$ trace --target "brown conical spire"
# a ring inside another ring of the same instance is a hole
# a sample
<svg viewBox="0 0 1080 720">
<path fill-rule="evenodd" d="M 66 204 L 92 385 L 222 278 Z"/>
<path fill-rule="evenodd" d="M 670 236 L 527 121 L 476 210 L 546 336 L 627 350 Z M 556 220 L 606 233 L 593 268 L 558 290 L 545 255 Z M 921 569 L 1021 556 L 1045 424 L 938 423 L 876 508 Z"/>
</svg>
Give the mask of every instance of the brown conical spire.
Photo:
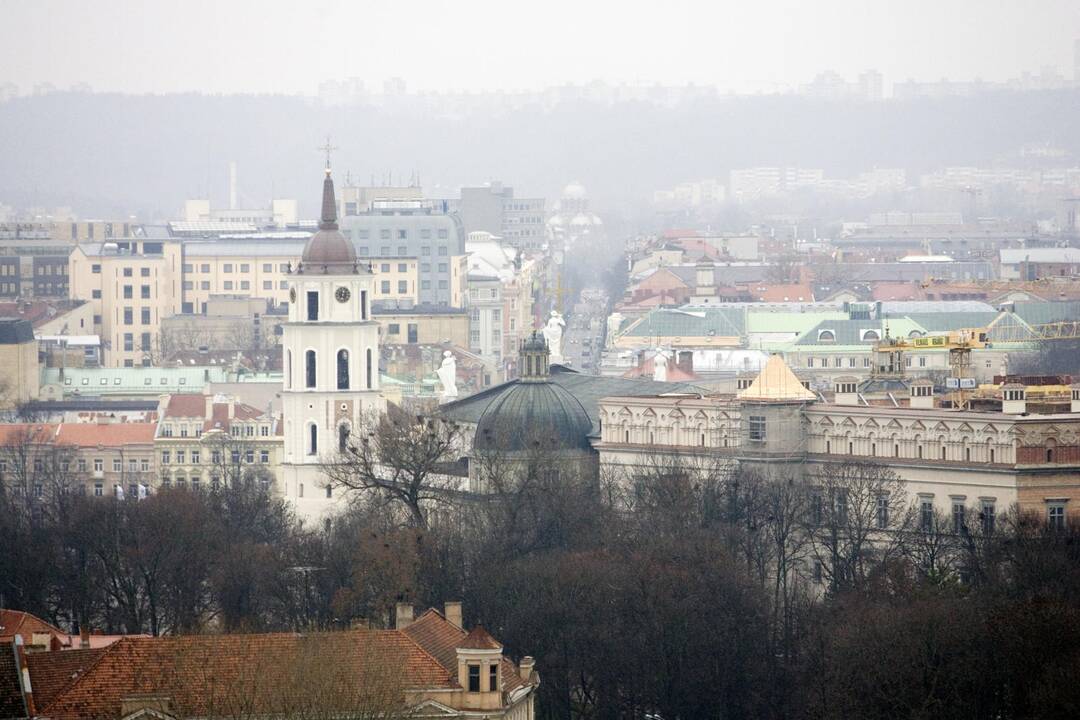
<svg viewBox="0 0 1080 720">
<path fill-rule="evenodd" d="M 335 194 L 333 182 L 331 175 L 331 170 L 328 165 L 325 170 L 326 176 L 324 180 L 321 216 L 319 228 L 322 230 L 338 230 Z"/>
</svg>

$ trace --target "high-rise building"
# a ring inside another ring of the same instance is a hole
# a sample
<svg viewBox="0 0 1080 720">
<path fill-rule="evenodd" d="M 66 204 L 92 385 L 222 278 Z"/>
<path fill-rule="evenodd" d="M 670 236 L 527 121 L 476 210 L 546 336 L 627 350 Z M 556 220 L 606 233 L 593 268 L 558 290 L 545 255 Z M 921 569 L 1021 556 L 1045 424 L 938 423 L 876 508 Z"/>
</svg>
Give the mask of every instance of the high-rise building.
<svg viewBox="0 0 1080 720">
<path fill-rule="evenodd" d="M 483 231 L 502 238 L 508 245 L 525 250 L 535 250 L 540 248 L 545 240 L 545 200 L 541 198 L 518 198 L 514 196 L 513 188 L 496 182 L 486 186 L 461 189 L 460 213 L 466 233 Z"/>
</svg>

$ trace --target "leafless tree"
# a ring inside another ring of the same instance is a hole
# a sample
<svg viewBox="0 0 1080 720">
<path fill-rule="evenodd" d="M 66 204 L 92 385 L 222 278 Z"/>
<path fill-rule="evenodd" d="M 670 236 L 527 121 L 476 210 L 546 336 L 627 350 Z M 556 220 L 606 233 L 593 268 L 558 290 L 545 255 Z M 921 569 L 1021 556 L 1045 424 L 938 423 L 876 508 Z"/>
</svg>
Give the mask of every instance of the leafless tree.
<svg viewBox="0 0 1080 720">
<path fill-rule="evenodd" d="M 902 480 L 886 466 L 871 462 L 850 461 L 829 466 L 814 474 L 806 518 L 811 554 L 834 591 L 847 587 L 859 587 L 865 584 L 872 569 L 885 565 L 900 553 L 905 531 L 911 524 L 911 512 Z"/>
<path fill-rule="evenodd" d="M 324 465 L 324 471 L 333 485 L 358 493 L 361 497 L 387 503 L 406 512 L 411 524 L 424 529 L 428 526 L 428 512 L 432 507 L 446 502 L 461 489 L 461 478 L 453 473 L 463 447 L 464 433 L 460 425 L 435 419 L 409 415 L 392 405 L 384 416 L 369 419 L 356 431 L 349 434 L 340 448 Z"/>
</svg>

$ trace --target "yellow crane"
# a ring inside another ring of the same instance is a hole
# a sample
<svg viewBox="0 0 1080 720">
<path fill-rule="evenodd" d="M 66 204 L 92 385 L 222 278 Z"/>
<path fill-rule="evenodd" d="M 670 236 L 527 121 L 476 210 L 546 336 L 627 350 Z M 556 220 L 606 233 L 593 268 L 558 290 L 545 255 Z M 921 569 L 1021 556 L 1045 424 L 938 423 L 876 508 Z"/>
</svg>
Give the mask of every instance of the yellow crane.
<svg viewBox="0 0 1080 720">
<path fill-rule="evenodd" d="M 963 328 L 942 334 L 902 338 L 885 337 L 876 343 L 873 352 L 873 373 L 879 377 L 902 378 L 906 371 L 905 352 L 916 350 L 947 350 L 949 354 L 950 377 L 948 383 L 953 407 L 966 408 L 968 403 L 968 393 L 976 387 L 971 361 L 971 351 L 994 346 L 990 340 L 991 328 Z M 1080 339 L 1080 320 L 1035 324 L 1017 323 L 993 327 L 995 342 L 1002 343 L 1055 341 Z"/>
</svg>

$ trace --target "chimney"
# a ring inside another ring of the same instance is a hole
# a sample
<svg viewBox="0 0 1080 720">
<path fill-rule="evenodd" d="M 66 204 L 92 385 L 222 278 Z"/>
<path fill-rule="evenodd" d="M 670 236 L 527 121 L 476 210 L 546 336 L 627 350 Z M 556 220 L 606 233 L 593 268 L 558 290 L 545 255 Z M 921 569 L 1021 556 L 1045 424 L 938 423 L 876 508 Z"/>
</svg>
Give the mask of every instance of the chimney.
<svg viewBox="0 0 1080 720">
<path fill-rule="evenodd" d="M 204 396 L 205 406 L 204 415 L 204 419 L 212 418 L 213 412 L 214 396 L 208 392 Z M 207 385 L 207 390 L 209 389 Z"/>
<path fill-rule="evenodd" d="M 1006 414 L 1026 414 L 1026 389 L 1024 385 L 1017 383 L 1010 383 L 1002 386 L 1002 412 Z"/>
<path fill-rule="evenodd" d="M 834 379 L 834 403 L 837 405 L 854 406 L 859 404 L 858 385 L 857 377 L 845 376 Z"/>
<path fill-rule="evenodd" d="M 403 629 L 410 625 L 413 621 L 414 612 L 412 604 L 400 602 L 395 605 L 395 628 L 399 630 Z"/>
<path fill-rule="evenodd" d="M 90 634 L 89 627 L 85 624 L 80 624 L 80 629 L 79 638 L 80 636 L 79 647 L 82 649 L 86 649 L 90 647 Z"/>
<path fill-rule="evenodd" d="M 15 668 L 23 703 L 23 707 L 28 717 L 36 716 L 36 709 L 33 696 L 31 680 L 26 660 L 25 649 L 21 635 L 15 634 L 12 645 Z"/>
<path fill-rule="evenodd" d="M 524 656 L 519 663 L 519 673 L 523 680 L 529 682 L 531 676 L 534 670 L 535 664 L 535 659 L 531 656 Z"/>
<path fill-rule="evenodd" d="M 462 602 L 458 601 L 453 601 L 444 603 L 444 615 L 447 621 L 459 628 L 463 629 L 463 609 Z"/>
<path fill-rule="evenodd" d="M 934 387 L 932 381 L 923 379 L 913 381 L 910 387 L 910 407 L 920 409 L 934 409 Z"/>
</svg>

